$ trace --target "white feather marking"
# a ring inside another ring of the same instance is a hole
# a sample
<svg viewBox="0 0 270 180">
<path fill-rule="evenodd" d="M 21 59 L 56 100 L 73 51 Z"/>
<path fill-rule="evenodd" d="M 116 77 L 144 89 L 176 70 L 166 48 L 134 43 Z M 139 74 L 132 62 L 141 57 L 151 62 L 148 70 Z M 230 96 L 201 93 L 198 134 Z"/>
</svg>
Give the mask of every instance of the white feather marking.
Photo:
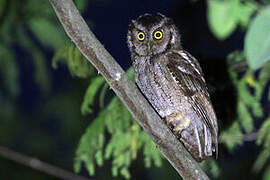
<svg viewBox="0 0 270 180">
<path fill-rule="evenodd" d="M 179 51 L 179 54 L 188 61 L 198 74 L 201 74 L 199 70 L 198 70 L 196 66 L 187 54 L 183 51 Z"/>
<path fill-rule="evenodd" d="M 198 132 L 197 127 L 195 127 L 195 135 L 197 140 L 199 153 L 199 157 L 202 157 L 202 152 L 201 145 Z"/>
<path fill-rule="evenodd" d="M 181 51 L 178 53 L 184 58 L 190 62 L 190 60 L 188 56 L 185 52 Z"/>
<path fill-rule="evenodd" d="M 197 73 L 200 74 L 200 71 L 196 68 L 194 68 Z"/>
<path fill-rule="evenodd" d="M 181 66 L 176 67 L 181 71 L 187 73 L 186 69 Z"/>
<path fill-rule="evenodd" d="M 175 38 L 176 37 L 172 36 L 171 43 L 175 43 Z"/>
<path fill-rule="evenodd" d="M 204 127 L 205 141 L 204 150 L 205 154 L 208 154 L 207 150 L 208 144 L 208 134 L 206 129 L 206 125 L 203 125 Z"/>
</svg>

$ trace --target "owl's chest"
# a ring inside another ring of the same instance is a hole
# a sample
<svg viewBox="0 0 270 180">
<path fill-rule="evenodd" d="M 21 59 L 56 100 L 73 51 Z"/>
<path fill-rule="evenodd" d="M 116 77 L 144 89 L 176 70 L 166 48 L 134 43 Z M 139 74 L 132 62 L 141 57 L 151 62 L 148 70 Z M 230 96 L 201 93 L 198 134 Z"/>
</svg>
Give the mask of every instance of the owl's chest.
<svg viewBox="0 0 270 180">
<path fill-rule="evenodd" d="M 135 72 L 136 80 L 137 84 L 141 90 L 155 109 L 159 113 L 161 117 L 165 117 L 171 114 L 179 109 L 179 105 L 181 104 L 182 95 L 180 91 L 177 83 L 172 76 L 166 66 L 163 62 L 154 61 L 154 63 L 144 64 L 139 67 L 135 67 Z"/>
</svg>

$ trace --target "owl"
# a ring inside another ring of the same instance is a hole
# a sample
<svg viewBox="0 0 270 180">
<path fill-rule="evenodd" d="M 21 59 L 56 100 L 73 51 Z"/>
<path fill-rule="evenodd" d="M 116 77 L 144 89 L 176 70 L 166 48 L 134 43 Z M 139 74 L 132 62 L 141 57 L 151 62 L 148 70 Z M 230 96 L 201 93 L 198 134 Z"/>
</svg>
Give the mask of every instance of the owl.
<svg viewBox="0 0 270 180">
<path fill-rule="evenodd" d="M 127 37 L 127 41 L 130 52 L 136 80 L 136 84 L 156 111 L 162 118 L 174 134 L 184 145 L 187 149 L 197 161 L 201 161 L 215 153 L 217 158 L 218 150 L 218 140 L 217 142 L 218 130 L 217 119 L 210 100 L 202 70 L 198 62 L 193 56 L 183 49 L 181 44 L 179 31 L 171 19 L 159 13 L 157 14 L 145 14 L 132 21 L 129 26 Z"/>
</svg>

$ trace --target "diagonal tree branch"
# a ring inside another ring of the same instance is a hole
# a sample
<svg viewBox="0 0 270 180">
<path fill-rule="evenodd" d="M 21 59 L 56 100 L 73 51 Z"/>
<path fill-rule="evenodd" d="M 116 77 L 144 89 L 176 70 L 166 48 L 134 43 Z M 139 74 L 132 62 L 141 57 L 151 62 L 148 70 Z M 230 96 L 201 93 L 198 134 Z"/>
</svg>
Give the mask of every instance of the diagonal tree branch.
<svg viewBox="0 0 270 180">
<path fill-rule="evenodd" d="M 0 156 L 13 161 L 21 164 L 50 175 L 61 179 L 70 180 L 91 180 L 87 178 L 73 173 L 55 166 L 42 161 L 36 158 L 30 157 L 20 153 L 14 151 L 5 147 L 1 146 L 0 147 Z"/>
<path fill-rule="evenodd" d="M 135 119 L 151 137 L 163 154 L 182 177 L 184 179 L 192 180 L 193 179 L 199 179 L 204 180 L 209 179 L 205 173 L 201 169 L 198 164 L 185 149 L 181 143 L 172 133 L 162 120 L 143 96 L 135 85 L 128 78 L 124 73 L 123 69 L 119 65 L 96 38 L 87 25 L 79 13 L 72 0 L 49 0 L 65 30 L 68 35 L 84 55 L 96 68 L 102 75 L 116 94 L 127 107 Z"/>
</svg>

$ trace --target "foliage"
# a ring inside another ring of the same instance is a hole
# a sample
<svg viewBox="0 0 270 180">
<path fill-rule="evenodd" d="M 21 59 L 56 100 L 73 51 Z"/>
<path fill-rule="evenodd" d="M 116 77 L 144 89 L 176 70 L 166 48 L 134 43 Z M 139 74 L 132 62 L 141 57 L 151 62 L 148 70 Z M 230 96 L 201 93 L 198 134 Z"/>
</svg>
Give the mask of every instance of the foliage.
<svg viewBox="0 0 270 180">
<path fill-rule="evenodd" d="M 81 78 L 88 78 L 96 74 L 96 72 L 94 68 L 90 63 L 80 52 L 75 45 L 71 44 L 69 45 L 68 45 L 59 49 L 58 50 L 55 54 L 52 60 L 52 65 L 55 69 L 58 67 L 58 63 L 61 62 L 62 62 L 66 64 L 72 76 L 75 76 Z"/>
<path fill-rule="evenodd" d="M 263 180 L 266 180 L 270 179 L 270 166 L 268 166 L 264 175 Z"/>
<path fill-rule="evenodd" d="M 75 171 L 79 172 L 81 168 L 81 163 L 84 163 L 91 176 L 95 173 L 95 164 L 98 166 L 102 166 L 105 160 L 112 159 L 112 175 L 116 177 L 119 173 L 127 179 L 131 177 L 128 169 L 132 161 L 136 159 L 138 151 L 141 149 L 144 156 L 145 167 L 150 168 L 153 160 L 155 166 L 160 167 L 162 156 L 156 146 L 148 136 L 135 121 L 127 109 L 115 95 L 110 101 L 108 105 L 102 109 L 98 116 L 91 123 L 82 137 L 79 144 L 76 154 L 74 166 Z M 95 76 L 92 80 L 87 89 L 81 108 L 83 114 L 85 115 L 93 112 L 92 106 L 94 106 L 95 100 L 99 98 L 99 102 L 103 104 L 106 90 L 108 86 L 102 76 Z M 219 173 L 219 168 L 213 159 L 211 159 L 202 164 L 202 167 L 210 173 L 213 177 L 217 177 Z M 133 69 L 127 70 L 127 75 L 134 80 Z M 108 132 L 110 136 L 108 141 L 106 144 L 106 132 Z M 99 89 L 103 89 L 100 92 Z"/>
<path fill-rule="evenodd" d="M 102 166 L 104 159 L 108 159 L 112 158 L 112 172 L 113 176 L 117 176 L 119 173 L 126 178 L 130 178 L 130 174 L 128 169 L 132 161 L 136 159 L 138 150 L 142 149 L 144 154 L 145 166 L 150 168 L 152 160 L 156 166 L 161 166 L 161 155 L 155 145 L 148 136 L 133 119 L 130 113 L 117 97 L 113 97 L 105 108 L 100 112 L 98 116 L 90 125 L 81 139 L 76 154 L 74 167 L 76 172 L 79 172 L 81 168 L 81 163 L 85 164 L 90 174 L 94 174 L 95 161 L 98 166 Z M 105 95 L 101 95 L 104 91 L 99 92 L 98 90 L 109 86 L 106 86 L 105 81 L 101 76 L 98 76 L 93 79 L 88 88 L 82 105 L 82 113 L 86 114 L 94 112 L 89 108 L 93 105 L 96 94 L 100 94 L 100 97 L 104 98 L 99 102 L 103 102 Z M 105 145 L 105 131 L 109 133 L 110 137 L 107 143 Z M 133 74 L 131 70 L 126 73 Z"/>
<path fill-rule="evenodd" d="M 209 159 L 204 161 L 200 164 L 202 168 L 202 169 L 209 174 L 214 178 L 218 178 L 220 174 L 220 169 L 218 165 L 216 160 L 213 159 Z"/>
<path fill-rule="evenodd" d="M 255 11 L 256 7 L 254 3 L 248 1 L 234 0 L 208 0 L 208 18 L 209 26 L 211 30 L 218 39 L 223 40 L 230 36 L 237 27 L 239 25 L 245 27 L 248 25 L 249 19 L 252 13 Z"/>
<path fill-rule="evenodd" d="M 68 41 L 63 29 L 58 28 L 59 23 L 55 17 L 54 13 L 47 0 L 43 0 L 39 1 L 31 0 L 18 1 L 12 0 L 11 1 L 5 0 L 0 0 L 0 27 L 1 25 L 0 34 L 0 61 L 1 65 L 0 71 L 7 88 L 10 95 L 18 95 L 20 91 L 20 87 L 18 85 L 18 75 L 21 71 L 17 67 L 18 62 L 15 60 L 16 48 L 17 44 L 32 56 L 30 60 L 33 66 L 35 83 L 39 85 L 40 89 L 45 92 L 48 92 L 50 88 L 50 82 L 48 70 L 46 66 L 46 58 L 41 48 L 36 45 L 36 42 L 51 48 L 56 51 L 63 47 Z"/>
<path fill-rule="evenodd" d="M 47 0 L 37 1 L 33 0 L 15 1 L 0 0 L 0 20 L 5 19 L 5 21 L 1 21 L 0 38 L 0 72 L 5 88 L 1 88 L 0 93 L 1 102 L 7 102 L 10 97 L 17 97 L 20 93 L 19 78 L 20 70 L 15 56 L 17 49 L 13 46 L 18 45 L 32 56 L 28 61 L 32 64 L 33 68 L 34 79 L 40 90 L 46 93 L 50 92 L 51 81 L 45 55 L 42 48 L 43 47 L 55 52 L 54 56 L 52 60 L 52 65 L 55 69 L 64 64 L 68 67 L 70 74 L 74 77 L 87 79 L 90 83 L 86 91 L 84 99 L 81 105 L 81 111 L 82 115 L 97 114 L 99 115 L 92 121 L 80 141 L 76 154 L 74 166 L 77 173 L 80 170 L 81 164 L 85 164 L 90 174 L 94 174 L 95 162 L 100 167 L 105 159 L 112 159 L 112 174 L 115 176 L 120 174 L 126 178 L 130 178 L 130 174 L 128 169 L 132 161 L 136 159 L 138 151 L 141 150 L 144 155 L 145 166 L 149 168 L 153 163 L 157 166 L 161 166 L 161 154 L 154 144 L 133 119 L 126 108 L 116 96 L 108 98 L 108 85 L 102 77 L 98 75 L 95 69 L 85 58 L 76 47 L 76 46 L 69 41 L 63 29 L 59 27 L 59 23 L 54 13 Z M 60 102 L 55 102 L 47 106 L 55 110 L 57 104 L 58 113 L 61 113 L 59 106 L 65 109 L 66 105 L 60 104 L 64 102 L 61 98 L 56 99 Z M 77 7 L 82 11 L 87 4 L 87 1 L 76 0 Z M 2 119 L 8 119 L 3 111 L 13 113 L 13 111 L 6 111 L 9 107 L 1 107 L 0 115 Z M 100 111 L 93 107 L 96 99 L 98 99 Z M 5 92 L 9 96 L 2 96 Z M 9 9 L 4 9 L 7 4 Z M 111 137 L 106 137 L 108 133 Z M 133 74 L 130 70 L 128 73 Z"/>
<path fill-rule="evenodd" d="M 18 82 L 18 68 L 16 62 L 12 53 L 9 49 L 4 46 L 3 47 L 0 43 L 0 67 L 2 67 L 0 70 L 1 76 L 7 78 L 3 78 L 5 85 L 5 87 L 8 89 L 5 91 L 10 92 L 11 95 L 14 96 L 18 95 L 19 91 Z"/>
<path fill-rule="evenodd" d="M 0 115 L 1 123 L 0 130 L 1 136 L 0 140 L 1 146 L 7 146 L 17 151 L 38 157 L 53 164 L 54 152 L 62 147 L 67 147 L 65 153 L 61 153 L 61 158 L 65 159 L 65 163 L 58 162 L 58 166 L 65 166 L 70 159 L 72 151 L 75 146 L 74 142 L 78 139 L 83 127 L 84 121 L 74 121 L 74 119 L 81 120 L 81 114 L 73 107 L 77 105 L 76 101 L 79 97 L 77 94 L 78 88 L 70 88 L 60 93 L 55 91 L 55 83 L 57 80 L 53 71 L 50 65 L 51 59 L 47 56 L 51 56 L 53 52 L 62 48 L 70 43 L 65 33 L 61 27 L 48 0 L 0 0 Z M 34 171 L 27 170 L 22 166 L 8 160 L 2 159 L 0 166 L 2 171 L 0 179 L 49 179 L 50 177 L 45 174 L 40 174 Z M 75 1 L 82 2 L 81 0 L 73 0 Z M 72 109 L 72 111 L 67 111 L 67 109 Z M 16 173 L 12 173 L 15 169 Z M 56 83 L 61 85 L 61 82 Z"/>
<path fill-rule="evenodd" d="M 99 166 L 103 165 L 104 160 L 112 158 L 112 172 L 113 176 L 117 176 L 119 173 L 126 178 L 130 178 L 130 174 L 128 169 L 131 163 L 137 156 L 137 152 L 141 149 L 143 150 L 144 158 L 146 167 L 151 167 L 152 160 L 156 166 L 161 166 L 161 155 L 155 145 L 134 120 L 126 108 L 116 96 L 111 99 L 108 105 L 104 106 L 105 97 L 108 90 L 108 85 L 102 76 L 97 76 L 97 74 L 93 67 L 73 44 L 60 48 L 55 54 L 52 61 L 52 67 L 57 68 L 59 62 L 66 64 L 71 74 L 72 75 L 81 78 L 91 78 L 91 81 L 86 91 L 84 99 L 81 106 L 81 111 L 84 116 L 95 112 L 92 108 L 95 102 L 95 98 L 99 97 L 99 102 L 100 108 L 104 108 L 98 114 L 97 118 L 93 120 L 82 137 L 77 150 L 74 165 L 75 172 L 79 172 L 81 168 L 81 164 L 84 163 L 90 175 L 93 175 L 95 171 L 95 163 Z M 105 143 L 106 137 L 106 131 L 111 135 L 109 142 Z M 131 70 L 127 72 L 131 77 L 133 73 Z"/>
<path fill-rule="evenodd" d="M 241 130 L 240 125 L 238 121 L 236 121 L 225 131 L 221 132 L 220 137 L 221 139 L 225 140 L 226 143 L 225 144 L 230 152 L 233 152 L 234 148 L 238 145 L 242 145 L 243 143 L 242 139 L 241 139 L 243 136 L 243 134 Z M 238 138 L 231 138 L 233 137 L 240 137 Z"/>
<path fill-rule="evenodd" d="M 244 50 L 246 55 L 247 61 L 251 69 L 257 69 L 263 66 L 270 58 L 270 10 L 270 6 L 267 6 L 256 15 L 256 16 L 251 22 L 245 38 L 245 46 Z"/>
<path fill-rule="evenodd" d="M 244 51 L 247 62 L 251 69 L 258 69 L 270 59 L 270 39 L 265 37 L 269 37 L 270 27 L 270 6 L 261 7 L 254 1 L 229 0 L 225 1 L 221 0 L 208 0 L 208 18 L 209 26 L 214 35 L 219 39 L 223 40 L 227 38 L 234 32 L 238 25 L 242 26 L 244 28 L 248 28 L 245 38 L 244 47 L 245 45 Z M 251 19 L 251 15 L 258 11 L 255 17 Z"/>
<path fill-rule="evenodd" d="M 247 31 L 244 41 L 244 50 L 235 51 L 228 55 L 228 63 L 231 68 L 234 64 L 246 62 L 250 68 L 240 70 L 229 68 L 228 70 L 237 92 L 237 116 L 230 127 L 221 133 L 221 139 L 230 139 L 225 144 L 231 153 L 236 147 L 244 144 L 243 138 L 246 133 L 250 133 L 254 131 L 254 121 L 263 120 L 258 133 L 257 145 L 262 147 L 262 150 L 254 164 L 254 172 L 262 171 L 270 157 L 270 116 L 269 111 L 265 110 L 262 104 L 266 103 L 265 98 L 265 94 L 269 94 L 270 64 L 269 62 L 270 58 L 270 41 L 269 37 L 270 27 L 270 6 L 266 4 L 270 1 L 263 1 L 259 2 L 251 0 L 251 1 L 230 0 L 226 1 L 218 0 L 208 0 L 208 20 L 210 28 L 213 33 L 218 39 L 223 40 L 229 37 L 237 27 L 238 25 L 242 25 L 242 30 Z M 264 179 L 269 178 L 269 167 L 267 167 L 264 174 Z M 268 95 L 268 103 L 270 99 Z"/>
<path fill-rule="evenodd" d="M 265 64 L 269 59 L 268 54 L 269 44 L 267 36 L 268 19 L 268 7 L 262 8 L 257 2 L 253 1 L 230 0 L 226 1 L 218 0 L 208 0 L 208 21 L 211 30 L 218 39 L 223 40 L 229 37 L 239 25 L 243 31 L 247 30 L 244 50 L 232 52 L 228 57 L 228 64 L 231 65 L 238 62 L 246 61 L 250 68 L 240 71 L 230 68 L 228 70 L 237 92 L 238 97 L 236 106 L 237 110 L 237 117 L 229 128 L 221 132 L 220 138 L 225 140 L 225 144 L 230 152 L 233 152 L 236 147 L 244 144 L 243 138 L 245 134 L 253 132 L 255 128 L 254 123 L 254 119 L 263 119 L 268 116 L 264 114 L 264 110 L 261 103 L 264 93 L 267 89 L 267 85 L 270 77 L 270 64 Z M 150 167 L 152 160 L 156 166 L 161 166 L 161 155 L 147 135 L 141 129 L 132 118 L 125 106 L 120 101 L 117 97 L 107 98 L 108 86 L 102 77 L 91 74 L 86 75 L 87 70 L 79 69 L 86 67 L 82 64 L 78 63 L 74 70 L 72 62 L 77 62 L 79 55 L 78 50 L 71 46 L 56 53 L 53 63 L 54 67 L 59 59 L 65 60 L 72 75 L 80 77 L 91 77 L 91 81 L 86 91 L 84 99 L 82 103 L 81 110 L 83 115 L 97 113 L 93 107 L 96 105 L 96 99 L 99 99 L 99 103 L 100 110 L 97 117 L 93 119 L 80 141 L 76 154 L 74 168 L 76 172 L 80 171 L 82 162 L 92 176 L 95 171 L 95 166 L 102 166 L 105 160 L 112 159 L 112 173 L 114 177 L 120 174 L 126 178 L 130 178 L 130 174 L 128 169 L 132 161 L 136 159 L 138 151 L 142 148 L 146 167 Z M 262 151 L 254 165 L 254 169 L 257 173 L 264 167 L 266 162 L 269 157 L 269 144 L 270 140 L 269 125 L 270 120 L 266 119 L 260 129 L 257 144 L 264 147 Z M 204 169 L 215 178 L 219 177 L 220 171 L 218 164 L 212 158 L 200 164 Z M 269 176 L 268 170 L 265 170 L 265 177 Z M 84 75 L 76 75 L 79 72 Z M 254 13 L 255 18 L 251 18 Z M 132 70 L 127 73 L 132 74 Z M 256 71 L 259 67 L 263 67 Z M 108 133 L 109 137 L 105 134 Z"/>
<path fill-rule="evenodd" d="M 247 60 L 247 62 L 250 68 L 240 72 L 234 69 L 230 68 L 228 70 L 237 92 L 238 97 L 236 106 L 237 110 L 237 116 L 230 127 L 226 130 L 222 132 L 220 137 L 225 140 L 225 144 L 230 152 L 233 152 L 236 147 L 244 144 L 243 140 L 244 134 L 254 132 L 254 119 L 262 119 L 266 117 L 261 103 L 264 92 L 268 89 L 267 86 L 270 76 L 270 65 L 266 64 L 268 57 L 266 52 L 269 45 L 267 38 L 259 38 L 262 37 L 267 37 L 267 30 L 262 31 L 262 27 L 266 27 L 269 22 L 264 19 L 268 19 L 268 8 L 262 8 L 254 1 L 250 1 L 230 0 L 226 1 L 216 0 L 208 0 L 208 19 L 211 30 L 218 39 L 223 40 L 229 37 L 238 26 L 247 31 L 244 50 L 232 52 L 228 57 L 228 64 L 231 65 L 235 63 Z M 153 146 L 148 138 L 144 139 L 146 135 L 142 132 L 137 124 L 135 124 L 127 110 L 115 96 L 106 107 L 102 110 L 97 118 L 91 124 L 81 139 L 76 155 L 75 164 L 76 171 L 80 171 L 81 162 L 84 162 L 90 173 L 94 173 L 95 162 L 100 167 L 103 163 L 104 159 L 112 158 L 112 172 L 115 177 L 119 173 L 126 178 L 130 177 L 128 169 L 132 160 L 136 159 L 136 153 L 140 148 L 144 148 L 145 162 L 148 167 L 152 158 L 157 165 L 160 165 L 160 155 L 154 147 L 149 153 L 145 152 L 147 146 Z M 104 102 L 105 92 L 104 83 L 101 77 L 95 77 L 92 81 L 87 90 L 82 106 L 82 114 L 93 113 L 92 107 L 95 97 L 102 97 L 100 102 Z M 270 134 L 268 129 L 269 120 L 266 119 L 261 127 L 257 144 L 263 146 L 262 152 L 259 156 L 254 166 L 255 171 L 261 171 L 269 157 L 269 150 Z M 218 177 L 220 172 L 218 165 L 214 160 L 210 159 L 201 164 L 203 168 L 214 177 Z M 109 132 L 110 136 L 108 143 L 105 142 L 105 131 Z M 254 50 L 254 46 L 261 49 L 255 53 L 250 52 Z M 256 68 L 264 66 L 260 70 L 254 71 Z M 252 44 L 255 38 L 258 43 Z M 256 13 L 255 18 L 251 18 L 254 13 Z M 265 171 L 265 176 L 268 176 L 268 171 Z M 103 89 L 101 95 L 99 89 Z M 136 145 L 132 143 L 133 138 Z M 263 43 L 263 47 L 258 45 Z M 257 38 L 260 32 L 261 36 Z"/>
<path fill-rule="evenodd" d="M 21 93 L 20 77 L 21 71 L 17 50 L 23 49 L 29 56 L 23 60 L 32 66 L 33 79 L 40 91 L 46 94 L 50 92 L 52 82 L 46 55 L 43 48 L 46 47 L 49 53 L 55 52 L 52 62 L 53 68 L 58 68 L 61 63 L 65 64 L 73 77 L 82 78 L 89 83 L 81 104 L 81 114 L 88 118 L 95 116 L 81 138 L 75 155 L 74 166 L 75 171 L 79 172 L 83 164 L 92 176 L 95 172 L 96 166 L 102 166 L 106 160 L 112 160 L 112 176 L 120 175 L 128 179 L 130 175 L 129 168 L 132 162 L 138 157 L 138 153 L 142 151 L 145 166 L 150 168 L 153 164 L 159 167 L 162 163 L 162 157 L 155 145 L 134 120 L 126 108 L 117 97 L 110 92 L 108 84 L 104 80 L 70 41 L 59 24 L 52 9 L 49 5 L 47 0 L 24 0 L 20 1 L 10 0 L 0 0 L 0 78 L 1 82 L 0 97 L 0 118 L 4 124 L 0 127 L 0 131 L 18 137 L 18 133 L 8 131 L 7 128 L 16 131 L 15 124 L 24 124 L 14 120 L 21 118 L 20 114 L 16 115 L 16 99 Z M 227 58 L 229 66 L 241 62 L 247 63 L 249 68 L 240 71 L 233 68 L 228 69 L 231 78 L 237 93 L 237 116 L 229 127 L 220 133 L 220 138 L 224 140 L 229 152 L 233 153 L 235 148 L 244 144 L 243 138 L 247 133 L 255 132 L 258 126 L 258 137 L 256 144 L 261 147 L 261 151 L 256 160 L 253 167 L 254 172 L 264 172 L 264 179 L 269 179 L 270 173 L 270 167 L 267 163 L 270 158 L 270 119 L 269 112 L 263 106 L 266 97 L 270 100 L 269 80 L 270 76 L 270 33 L 270 11 L 269 0 L 251 0 L 247 1 L 237 0 L 208 0 L 207 16 L 210 30 L 217 39 L 224 40 L 231 37 L 238 27 L 241 32 L 246 32 L 243 44 L 244 48 L 230 53 Z M 74 120 L 77 116 L 68 117 L 72 114 L 64 111 L 71 108 L 66 108 L 64 98 L 56 97 L 53 103 L 47 103 L 53 113 L 57 113 L 65 118 Z M 217 178 L 221 171 L 215 160 L 210 159 L 200 164 L 208 173 Z M 75 2 L 81 11 L 86 7 L 88 1 L 75 0 Z M 61 96 L 72 96 L 72 93 L 66 94 L 62 93 Z M 131 69 L 127 73 L 134 79 Z M 256 122 L 263 122 L 256 126 Z M 54 112 L 57 105 L 58 111 Z M 7 126 L 8 122 L 12 125 Z"/>
<path fill-rule="evenodd" d="M 263 168 L 266 163 L 270 158 L 270 118 L 269 118 L 265 120 L 261 127 L 259 131 L 259 135 L 257 140 L 257 144 L 263 146 L 263 149 L 261 153 L 259 154 L 257 159 L 255 163 L 253 168 L 255 172 L 259 172 Z M 267 173 L 269 174 L 269 167 L 268 170 L 264 173 L 268 174 Z"/>
</svg>

